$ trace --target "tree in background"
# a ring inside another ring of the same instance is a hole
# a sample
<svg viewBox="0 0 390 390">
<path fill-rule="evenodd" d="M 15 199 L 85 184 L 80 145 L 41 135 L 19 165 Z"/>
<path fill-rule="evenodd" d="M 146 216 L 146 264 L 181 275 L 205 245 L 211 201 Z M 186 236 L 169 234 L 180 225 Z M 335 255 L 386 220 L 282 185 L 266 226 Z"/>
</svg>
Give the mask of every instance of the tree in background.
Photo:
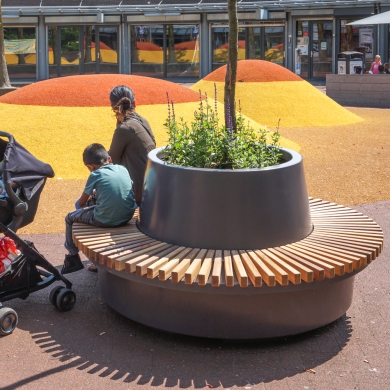
<svg viewBox="0 0 390 390">
<path fill-rule="evenodd" d="M 11 84 L 9 78 L 6 61 L 5 56 L 4 34 L 3 24 L 2 19 L 2 4 L 1 0 L 0 1 L 0 88 L 11 87 Z"/>
</svg>

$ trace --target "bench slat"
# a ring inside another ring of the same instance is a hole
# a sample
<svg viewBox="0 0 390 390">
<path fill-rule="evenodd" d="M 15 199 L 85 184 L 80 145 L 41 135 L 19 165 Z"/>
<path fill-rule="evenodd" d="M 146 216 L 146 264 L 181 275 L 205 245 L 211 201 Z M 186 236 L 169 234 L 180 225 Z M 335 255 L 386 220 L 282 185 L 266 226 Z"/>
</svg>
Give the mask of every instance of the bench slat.
<svg viewBox="0 0 390 390">
<path fill-rule="evenodd" d="M 190 266 L 185 273 L 185 284 L 192 284 L 198 275 L 201 268 L 202 262 L 205 257 L 207 253 L 207 249 L 201 249 L 194 260 L 193 261 Z"/>
<path fill-rule="evenodd" d="M 198 285 L 206 285 L 208 281 L 211 271 L 216 250 L 208 250 L 198 275 Z"/>
</svg>

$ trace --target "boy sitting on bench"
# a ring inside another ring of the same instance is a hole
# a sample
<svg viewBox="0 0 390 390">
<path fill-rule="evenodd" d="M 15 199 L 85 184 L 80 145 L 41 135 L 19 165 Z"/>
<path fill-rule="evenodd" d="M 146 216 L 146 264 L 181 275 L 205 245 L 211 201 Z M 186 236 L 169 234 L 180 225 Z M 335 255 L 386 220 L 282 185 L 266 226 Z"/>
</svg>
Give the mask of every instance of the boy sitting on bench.
<svg viewBox="0 0 390 390">
<path fill-rule="evenodd" d="M 132 186 L 132 181 L 127 170 L 124 166 L 111 164 L 113 163 L 105 148 L 100 144 L 95 143 L 88 146 L 83 153 L 83 159 L 84 163 L 91 173 L 88 179 L 84 190 L 77 202 L 80 208 L 68 214 L 65 219 L 66 227 L 66 235 L 65 248 L 69 251 L 65 258 L 64 263 L 61 273 L 65 274 L 77 271 L 84 268 L 78 253 L 79 251 L 75 245 L 72 238 L 72 226 L 74 222 L 79 222 L 98 227 L 116 227 L 126 224 L 132 217 L 137 206 L 134 197 Z M 84 207 L 89 199 L 94 193 L 94 189 L 96 192 L 97 202 L 95 206 Z M 97 271 L 95 266 L 91 264 L 90 271 Z"/>
</svg>

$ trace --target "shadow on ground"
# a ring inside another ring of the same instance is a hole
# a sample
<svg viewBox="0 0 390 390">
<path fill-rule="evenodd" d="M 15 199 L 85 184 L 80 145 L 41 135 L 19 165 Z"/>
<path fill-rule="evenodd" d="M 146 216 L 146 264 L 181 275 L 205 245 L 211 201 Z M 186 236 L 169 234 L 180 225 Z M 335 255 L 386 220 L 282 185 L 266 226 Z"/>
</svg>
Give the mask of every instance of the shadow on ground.
<svg viewBox="0 0 390 390">
<path fill-rule="evenodd" d="M 300 335 L 268 340 L 242 341 L 238 342 L 204 339 L 161 332 L 134 322 L 115 312 L 100 299 L 96 275 L 85 270 L 72 275 L 78 299 L 75 309 L 66 313 L 59 312 L 48 303 L 50 288 L 31 295 L 26 301 L 15 300 L 8 303 L 18 312 L 20 319 L 18 329 L 28 332 L 33 341 L 47 357 L 48 363 L 36 373 L 2 389 L 7 390 L 16 389 L 35 381 L 50 381 L 50 376 L 71 369 L 81 370 L 95 376 L 110 378 L 112 381 L 125 382 L 141 385 L 188 388 L 248 386 L 280 380 L 306 371 L 315 373 L 316 367 L 331 359 L 339 353 L 351 338 L 352 329 L 349 317 L 345 316 L 322 328 Z"/>
</svg>

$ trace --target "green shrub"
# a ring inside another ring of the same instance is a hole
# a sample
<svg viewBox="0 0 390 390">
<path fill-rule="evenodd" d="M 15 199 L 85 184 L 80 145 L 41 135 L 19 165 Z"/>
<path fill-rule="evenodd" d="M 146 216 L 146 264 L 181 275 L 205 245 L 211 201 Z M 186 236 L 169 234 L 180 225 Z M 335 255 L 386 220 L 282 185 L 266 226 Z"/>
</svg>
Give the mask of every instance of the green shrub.
<svg viewBox="0 0 390 390">
<path fill-rule="evenodd" d="M 168 144 L 164 151 L 164 161 L 169 164 L 190 167 L 219 169 L 237 169 L 260 168 L 279 164 L 281 154 L 278 144 L 280 137 L 279 130 L 271 134 L 265 127 L 256 131 L 245 121 L 240 108 L 237 118 L 237 131 L 235 132 L 225 126 L 219 126 L 216 89 L 213 109 L 209 103 L 208 97 L 203 101 L 200 90 L 199 109 L 194 114 L 194 119 L 189 126 L 182 118 L 176 119 L 174 103 L 168 99 L 168 117 L 164 125 L 167 129 L 169 137 Z"/>
</svg>

